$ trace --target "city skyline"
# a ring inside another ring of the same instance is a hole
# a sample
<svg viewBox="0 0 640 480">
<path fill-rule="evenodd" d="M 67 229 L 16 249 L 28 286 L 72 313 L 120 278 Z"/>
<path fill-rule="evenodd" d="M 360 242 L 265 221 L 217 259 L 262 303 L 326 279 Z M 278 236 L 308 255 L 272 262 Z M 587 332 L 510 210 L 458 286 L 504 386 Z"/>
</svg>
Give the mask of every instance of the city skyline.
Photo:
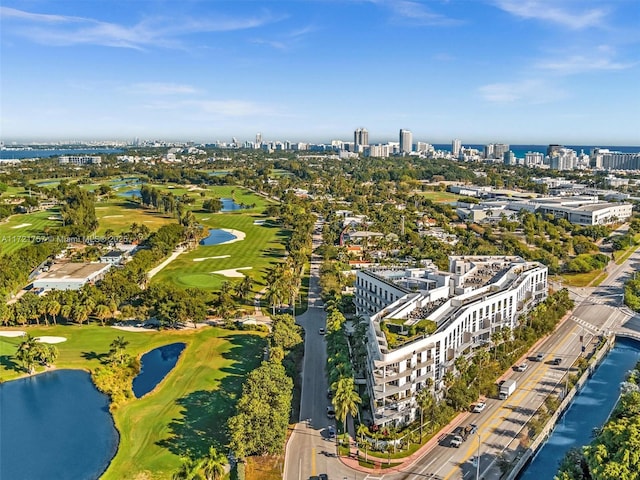
<svg viewBox="0 0 640 480">
<path fill-rule="evenodd" d="M 373 142 L 397 138 L 399 128 L 411 130 L 413 139 L 442 144 L 461 137 L 463 145 L 503 141 L 515 144 L 578 144 L 639 145 L 640 138 L 634 113 L 640 106 L 638 47 L 640 36 L 635 30 L 640 13 L 633 0 L 596 1 L 592 2 L 537 0 L 479 0 L 475 2 L 357 1 L 264 2 L 260 1 L 220 2 L 62 2 L 6 0 L 0 8 L 1 84 L 0 134 L 2 141 L 125 138 L 135 137 L 181 139 L 207 142 L 234 137 L 251 139 L 260 131 L 265 138 L 307 142 L 349 137 L 354 130 L 365 125 Z"/>
</svg>

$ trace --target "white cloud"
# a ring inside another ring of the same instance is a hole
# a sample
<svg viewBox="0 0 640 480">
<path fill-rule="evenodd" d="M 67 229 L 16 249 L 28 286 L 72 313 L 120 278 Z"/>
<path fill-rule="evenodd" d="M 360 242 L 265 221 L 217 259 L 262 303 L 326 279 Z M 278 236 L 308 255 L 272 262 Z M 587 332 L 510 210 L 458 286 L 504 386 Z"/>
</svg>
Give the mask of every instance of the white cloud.
<svg viewBox="0 0 640 480">
<path fill-rule="evenodd" d="M 281 19 L 266 13 L 250 17 L 237 18 L 218 16 L 214 19 L 208 18 L 148 18 L 130 26 L 79 17 L 33 13 L 6 7 L 0 7 L 0 17 L 5 21 L 3 26 L 5 30 L 19 24 L 13 31 L 17 35 L 26 37 L 37 43 L 56 46 L 66 46 L 86 44 L 125 48 L 142 49 L 157 46 L 175 48 L 181 47 L 179 38 L 195 33 L 223 32 L 256 28 Z"/>
<path fill-rule="evenodd" d="M 398 22 L 407 23 L 420 26 L 449 26 L 461 24 L 460 20 L 451 18 L 431 11 L 423 4 L 417 1 L 405 0 L 390 0 L 383 3 L 391 9 L 394 15 L 394 21 Z"/>
<path fill-rule="evenodd" d="M 609 71 L 624 70 L 635 66 L 638 62 L 628 62 L 626 63 L 614 60 L 615 53 L 613 49 L 608 46 L 604 45 L 585 53 L 576 53 L 570 54 L 565 57 L 539 61 L 536 65 L 537 68 L 558 74 L 567 75 L 595 71 Z"/>
<path fill-rule="evenodd" d="M 480 95 L 485 101 L 493 103 L 504 104 L 518 103 L 533 104 L 549 103 L 562 98 L 566 95 L 554 86 L 541 79 L 527 79 L 520 81 L 488 84 L 480 87 L 478 91 Z"/>
<path fill-rule="evenodd" d="M 280 35 L 278 39 L 272 39 L 256 38 L 251 40 L 251 43 L 259 45 L 266 45 L 278 50 L 290 50 L 299 45 L 307 35 L 317 30 L 314 26 L 309 25 L 290 32 L 285 34 Z"/>
<path fill-rule="evenodd" d="M 553 0 L 495 0 L 495 4 L 503 10 L 515 16 L 527 19 L 533 19 L 551 22 L 562 25 L 571 29 L 578 30 L 602 25 L 608 13 L 606 9 L 600 8 L 585 8 L 585 2 L 576 2 Z M 567 8 L 572 4 L 578 6 L 571 11 Z"/>
<path fill-rule="evenodd" d="M 198 90 L 192 86 L 179 84 L 152 82 L 148 82 L 146 83 L 137 83 L 125 88 L 129 92 L 135 94 L 160 95 L 176 95 L 193 94 L 198 93 Z"/>
</svg>

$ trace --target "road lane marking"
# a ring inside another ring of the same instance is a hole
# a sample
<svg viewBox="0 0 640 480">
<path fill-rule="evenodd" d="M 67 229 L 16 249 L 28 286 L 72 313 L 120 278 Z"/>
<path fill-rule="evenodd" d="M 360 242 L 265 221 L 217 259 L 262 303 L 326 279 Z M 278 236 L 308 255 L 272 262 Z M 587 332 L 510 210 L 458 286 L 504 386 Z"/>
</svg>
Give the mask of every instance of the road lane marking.
<svg viewBox="0 0 640 480">
<path fill-rule="evenodd" d="M 505 419 L 509 417 L 509 413 L 513 414 L 515 410 L 526 400 L 526 396 L 531 393 L 547 395 L 552 392 L 541 391 L 532 387 L 538 385 L 543 378 L 547 377 L 548 373 L 554 374 L 555 370 L 550 371 L 551 365 L 544 363 L 524 380 L 522 385 L 518 387 L 514 393 L 506 400 L 480 425 L 478 425 L 478 434 L 480 434 L 482 439 L 482 431 L 487 429 L 488 424 L 491 424 L 488 429 L 490 433 L 485 436 L 485 443 L 489 438 Z M 577 335 L 576 329 L 581 328 L 580 326 L 574 325 L 559 344 L 548 353 L 548 356 L 554 357 L 556 353 Z M 468 462 L 469 458 L 477 451 L 477 446 L 470 445 L 465 452 L 462 461 L 451 470 L 444 478 L 444 480 L 449 480 L 464 463 Z M 559 383 L 560 379 L 568 370 L 566 368 L 556 383 Z M 510 440 L 503 450 L 517 437 L 510 439 Z M 499 438 L 504 435 L 498 434 Z M 551 380 L 556 380 L 552 376 Z"/>
</svg>

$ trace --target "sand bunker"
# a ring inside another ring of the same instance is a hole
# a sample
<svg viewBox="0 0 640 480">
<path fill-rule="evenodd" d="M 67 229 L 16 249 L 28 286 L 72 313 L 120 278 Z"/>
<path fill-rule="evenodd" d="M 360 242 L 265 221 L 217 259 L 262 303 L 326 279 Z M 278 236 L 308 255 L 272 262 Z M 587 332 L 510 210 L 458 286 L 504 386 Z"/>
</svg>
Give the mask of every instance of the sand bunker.
<svg viewBox="0 0 640 480">
<path fill-rule="evenodd" d="M 122 214 L 119 214 L 115 215 L 108 215 L 101 218 L 111 218 L 124 217 L 124 215 Z"/>
<path fill-rule="evenodd" d="M 248 270 L 253 268 L 251 267 L 237 267 L 239 268 L 222 270 L 212 272 L 210 273 L 222 275 L 226 277 L 233 278 L 241 278 L 245 276 L 244 274 L 238 271 L 239 270 Z"/>
<path fill-rule="evenodd" d="M 244 240 L 246 238 L 246 234 L 244 232 L 233 229 L 228 229 L 222 228 L 223 231 L 230 233 L 236 237 L 237 238 L 224 242 L 222 242 L 216 245 L 218 245 L 229 244 Z"/>
<path fill-rule="evenodd" d="M 33 225 L 30 223 L 25 223 L 11 227 L 13 229 L 18 229 Z"/>
<path fill-rule="evenodd" d="M 222 255 L 220 256 L 216 256 L 206 257 L 196 258 L 192 260 L 195 262 L 199 262 L 211 259 L 217 259 L 228 258 L 231 256 L 229 255 Z"/>
<path fill-rule="evenodd" d="M 9 331 L 0 331 L 0 336 L 3 337 L 18 337 L 26 335 L 26 332 L 22 331 L 13 330 Z"/>
<path fill-rule="evenodd" d="M 42 336 L 34 338 L 36 341 L 42 343 L 55 344 L 64 342 L 68 339 L 66 337 L 52 336 Z"/>
<path fill-rule="evenodd" d="M 205 217 L 207 218 L 203 218 L 200 220 L 205 221 L 210 219 L 210 217 Z"/>
</svg>

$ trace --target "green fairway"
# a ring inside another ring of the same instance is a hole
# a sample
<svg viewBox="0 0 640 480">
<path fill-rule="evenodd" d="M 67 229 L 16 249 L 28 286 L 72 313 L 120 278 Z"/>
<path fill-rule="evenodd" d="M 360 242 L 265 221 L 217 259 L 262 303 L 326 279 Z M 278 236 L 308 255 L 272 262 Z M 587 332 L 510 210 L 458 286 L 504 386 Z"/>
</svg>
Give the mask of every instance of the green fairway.
<svg viewBox="0 0 640 480">
<path fill-rule="evenodd" d="M 153 278 L 152 282 L 169 282 L 182 287 L 197 287 L 210 290 L 218 289 L 223 282 L 231 280 L 235 282 L 240 281 L 241 277 L 235 278 L 212 273 L 216 271 L 241 268 L 240 272 L 254 279 L 259 284 L 253 289 L 257 291 L 266 284 L 265 279 L 266 269 L 271 265 L 281 260 L 285 252 L 283 243 L 286 239 L 287 233 L 274 225 L 255 225 L 254 221 L 262 217 L 243 212 L 241 213 L 196 214 L 199 222 L 211 229 L 222 228 L 242 231 L 246 236 L 244 240 L 228 244 L 208 246 L 199 245 L 196 249 L 182 254 Z"/>
<path fill-rule="evenodd" d="M 143 224 L 147 226 L 150 231 L 155 231 L 165 224 L 178 222 L 175 218 L 168 215 L 160 214 L 154 210 L 143 208 L 137 203 L 121 198 L 112 198 L 111 200 L 97 203 L 95 209 L 99 225 L 96 235 L 101 236 L 108 230 L 112 230 L 115 235 L 129 230 L 132 223 Z"/>
<path fill-rule="evenodd" d="M 166 479 L 180 466 L 180 455 L 203 455 L 211 444 L 224 453 L 227 441 L 225 424 L 233 411 L 245 374 L 258 366 L 262 358 L 264 339 L 254 332 L 239 332 L 207 327 L 198 330 L 126 332 L 112 328 L 89 325 L 28 328 L 32 336 L 44 335 L 63 336 L 69 340 L 56 345 L 61 353 L 55 367 L 65 368 L 92 369 L 99 365 L 99 358 L 109 350 L 109 344 L 119 335 L 130 341 L 126 351 L 134 355 L 140 355 L 156 347 L 176 342 L 188 344 L 175 367 L 152 392 L 140 399 L 132 399 L 114 411 L 114 420 L 120 435 L 120 443 L 117 454 L 102 479 Z M 6 380 L 20 375 L 11 367 L 16 367 L 12 358 L 21 339 L 0 337 L 0 377 Z"/>
<path fill-rule="evenodd" d="M 33 243 L 36 237 L 44 237 L 50 227 L 56 227 L 61 225 L 61 221 L 52 219 L 60 214 L 58 208 L 52 209 L 31 213 L 13 215 L 7 220 L 0 224 L 0 255 L 13 252 L 18 249 Z"/>
</svg>

